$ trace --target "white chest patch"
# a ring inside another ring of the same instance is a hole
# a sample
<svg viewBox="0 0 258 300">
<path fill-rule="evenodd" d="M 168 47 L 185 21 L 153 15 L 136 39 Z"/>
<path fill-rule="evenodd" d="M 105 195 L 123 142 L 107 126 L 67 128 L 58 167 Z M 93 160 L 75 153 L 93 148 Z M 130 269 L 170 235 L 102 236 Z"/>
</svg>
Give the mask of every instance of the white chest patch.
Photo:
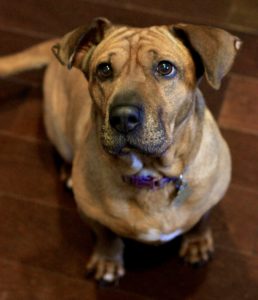
<svg viewBox="0 0 258 300">
<path fill-rule="evenodd" d="M 138 171 L 142 169 L 143 165 L 142 162 L 135 154 L 131 153 L 130 156 L 131 154 L 131 168 Z"/>
<path fill-rule="evenodd" d="M 160 233 L 160 231 L 156 229 L 151 229 L 146 233 L 141 234 L 138 236 L 139 240 L 147 242 L 167 242 L 172 240 L 184 232 L 182 231 L 184 230 L 178 229 L 173 232 L 166 234 Z"/>
</svg>

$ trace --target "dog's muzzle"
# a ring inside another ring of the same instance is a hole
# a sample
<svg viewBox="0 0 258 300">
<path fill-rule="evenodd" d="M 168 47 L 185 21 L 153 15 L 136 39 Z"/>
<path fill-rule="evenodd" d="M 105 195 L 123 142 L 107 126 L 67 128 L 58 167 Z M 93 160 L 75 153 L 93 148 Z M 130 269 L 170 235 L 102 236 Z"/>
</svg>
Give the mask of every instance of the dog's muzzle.
<svg viewBox="0 0 258 300">
<path fill-rule="evenodd" d="M 158 113 L 155 115 L 151 115 L 147 108 L 143 105 L 146 101 L 135 92 L 131 91 L 126 93 L 116 95 L 113 99 L 112 104 L 110 105 L 108 113 L 103 125 L 101 134 L 102 144 L 105 150 L 109 153 L 115 155 L 119 155 L 124 153 L 124 149 L 131 149 L 142 154 L 160 156 L 166 149 L 168 140 L 166 134 L 161 118 Z"/>
</svg>

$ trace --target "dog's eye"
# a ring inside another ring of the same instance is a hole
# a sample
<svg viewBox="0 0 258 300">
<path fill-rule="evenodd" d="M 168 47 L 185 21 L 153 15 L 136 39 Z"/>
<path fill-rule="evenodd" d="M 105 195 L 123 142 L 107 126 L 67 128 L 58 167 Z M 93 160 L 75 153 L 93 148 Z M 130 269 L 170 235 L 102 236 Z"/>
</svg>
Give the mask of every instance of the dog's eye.
<svg viewBox="0 0 258 300">
<path fill-rule="evenodd" d="M 113 71 L 112 67 L 110 63 L 102 63 L 97 66 L 97 76 L 102 80 L 108 79 L 112 77 L 113 73 Z"/>
<path fill-rule="evenodd" d="M 156 70 L 159 75 L 169 78 L 173 78 L 176 74 L 177 71 L 176 68 L 171 62 L 167 61 L 160 61 L 157 66 Z"/>
</svg>

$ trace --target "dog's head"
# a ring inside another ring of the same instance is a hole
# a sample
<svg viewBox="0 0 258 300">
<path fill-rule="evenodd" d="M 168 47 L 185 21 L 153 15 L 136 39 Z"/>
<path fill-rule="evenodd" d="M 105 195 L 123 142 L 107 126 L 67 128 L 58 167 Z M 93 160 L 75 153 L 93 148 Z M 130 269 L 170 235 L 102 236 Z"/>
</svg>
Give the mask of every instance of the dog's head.
<svg viewBox="0 0 258 300">
<path fill-rule="evenodd" d="M 174 132 L 194 112 L 195 94 L 200 79 L 204 74 L 212 87 L 219 88 L 221 80 L 229 70 L 241 43 L 239 39 L 223 30 L 212 27 L 183 24 L 168 26 L 158 26 L 147 28 L 135 28 L 113 25 L 107 20 L 103 18 L 98 18 L 89 26 L 79 28 L 65 35 L 59 44 L 53 47 L 53 51 L 62 64 L 70 68 L 74 66 L 82 70 L 89 82 L 89 90 L 97 111 L 97 120 L 100 131 L 102 144 L 109 153 L 117 155 L 130 148 L 145 154 L 159 156 L 173 143 Z"/>
</svg>

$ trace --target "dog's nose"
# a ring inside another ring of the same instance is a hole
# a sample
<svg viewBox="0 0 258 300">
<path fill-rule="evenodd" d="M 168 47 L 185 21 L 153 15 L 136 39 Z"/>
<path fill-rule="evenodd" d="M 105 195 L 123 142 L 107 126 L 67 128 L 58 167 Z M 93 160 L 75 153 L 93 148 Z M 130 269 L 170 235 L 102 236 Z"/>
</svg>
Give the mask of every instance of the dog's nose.
<svg viewBox="0 0 258 300">
<path fill-rule="evenodd" d="M 131 105 L 119 105 L 112 108 L 111 108 L 109 120 L 111 126 L 119 132 L 125 134 L 134 130 L 137 126 L 141 124 L 142 120 L 142 111 L 139 107 Z"/>
</svg>

